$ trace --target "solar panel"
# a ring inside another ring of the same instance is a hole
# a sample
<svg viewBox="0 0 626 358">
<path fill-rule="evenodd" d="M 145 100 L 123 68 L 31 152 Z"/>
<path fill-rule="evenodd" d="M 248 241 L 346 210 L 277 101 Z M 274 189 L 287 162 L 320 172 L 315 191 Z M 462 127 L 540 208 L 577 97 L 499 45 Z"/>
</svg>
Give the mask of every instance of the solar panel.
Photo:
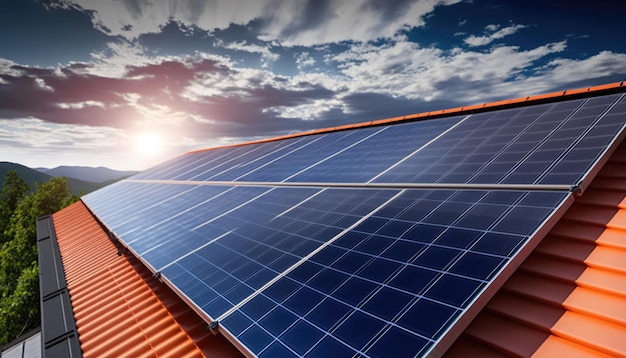
<svg viewBox="0 0 626 358">
<path fill-rule="evenodd" d="M 139 174 L 133 179 L 183 180 L 206 181 L 225 181 L 270 182 L 297 181 L 366 182 L 380 172 L 427 143 L 460 121 L 464 117 L 451 117 L 438 120 L 364 128 L 354 131 L 343 131 L 293 138 L 281 141 L 239 147 L 223 148 L 195 153 Z M 362 165 L 364 159 L 368 159 L 368 165 Z M 326 175 L 333 172 L 334 176 Z"/>
<path fill-rule="evenodd" d="M 209 322 L 219 322 L 218 328 L 250 354 L 266 357 L 285 356 L 413 356 L 429 354 L 457 329 L 457 323 L 477 309 L 475 303 L 521 261 L 571 201 L 571 187 L 587 178 L 615 140 L 624 134 L 626 104 L 622 95 L 604 96 L 421 121 L 383 125 L 203 151 L 184 155 L 130 178 L 83 197 L 83 201 L 116 236 Z"/>
<path fill-rule="evenodd" d="M 435 142 L 375 179 L 376 182 L 390 182 L 413 183 L 417 182 L 503 184 L 561 184 L 576 185 L 624 125 L 623 116 L 605 115 L 614 102 L 622 101 L 622 94 L 596 98 L 584 99 L 486 113 L 472 116 Z M 620 104 L 612 108 L 611 114 L 623 110 Z"/>
<path fill-rule="evenodd" d="M 294 354 L 304 354 L 329 344 L 338 344 L 355 354 L 374 354 L 382 343 L 406 344 L 395 340 L 396 333 L 402 332 L 418 350 L 406 352 L 413 354 L 427 350 L 463 312 L 466 307 L 488 284 L 495 274 L 506 265 L 571 193 L 565 192 L 409 190 L 378 189 L 190 186 L 177 184 L 153 184 L 150 203 L 139 201 L 133 196 L 118 197 L 118 205 L 124 208 L 120 215 L 109 216 L 102 210 L 104 219 L 144 261 L 170 282 L 211 320 L 217 319 L 255 354 L 272 357 L 278 346 L 266 352 L 273 342 Z M 134 192 L 142 184 L 122 182 L 114 188 L 124 193 Z M 355 331 L 351 328 L 358 321 L 379 328 L 367 333 Z M 304 343 L 298 329 L 312 330 L 319 339 Z M 438 320 L 429 317 L 428 327 L 416 326 L 414 316 L 430 317 L 435 311 Z M 96 212 L 101 211 L 101 201 L 88 199 L 87 203 Z M 266 344 L 254 349 L 261 336 L 268 338 Z M 174 202 L 171 212 L 158 203 Z M 321 344 L 328 331 L 334 340 Z M 292 293 L 285 292 L 284 286 L 292 287 Z M 381 307 L 380 300 L 392 300 Z M 341 309 L 342 315 L 330 314 Z"/>
<path fill-rule="evenodd" d="M 403 356 L 420 356 L 434 345 L 446 330 L 511 259 L 569 194 L 563 193 L 507 192 L 503 195 L 518 196 L 513 205 L 501 204 L 494 200 L 499 193 L 451 191 L 448 198 L 429 198 L 435 193 L 423 190 L 407 190 L 387 205 L 392 207 L 408 201 L 413 204 L 396 214 L 385 214 L 384 207 L 280 279 L 275 285 L 259 293 L 233 313 L 222 319 L 221 324 L 248 347 L 259 347 L 252 353 L 262 356 L 275 356 L 276 352 L 315 356 L 320 345 L 334 345 L 351 354 L 378 355 L 392 345 L 405 346 Z M 408 212 L 423 205 L 435 208 L 419 220 L 408 220 Z M 324 341 L 328 333 L 333 339 Z M 296 332 L 308 332 L 305 336 Z"/>
</svg>

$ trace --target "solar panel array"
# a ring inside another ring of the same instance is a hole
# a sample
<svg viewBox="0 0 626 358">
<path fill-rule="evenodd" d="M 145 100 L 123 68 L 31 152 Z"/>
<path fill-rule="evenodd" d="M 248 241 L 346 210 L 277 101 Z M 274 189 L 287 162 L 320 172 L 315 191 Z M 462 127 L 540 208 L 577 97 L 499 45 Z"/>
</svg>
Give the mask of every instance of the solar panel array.
<svg viewBox="0 0 626 358">
<path fill-rule="evenodd" d="M 570 187 L 581 183 L 624 130 L 626 119 L 626 103 L 620 94 L 437 119 L 360 128 L 190 153 L 83 197 L 84 203 L 136 255 L 210 322 L 218 322 L 221 331 L 251 354 L 266 357 L 297 356 L 419 356 L 431 353 L 502 273 L 522 259 L 524 249 L 537 243 L 538 233 L 562 211 L 571 196 Z"/>
</svg>

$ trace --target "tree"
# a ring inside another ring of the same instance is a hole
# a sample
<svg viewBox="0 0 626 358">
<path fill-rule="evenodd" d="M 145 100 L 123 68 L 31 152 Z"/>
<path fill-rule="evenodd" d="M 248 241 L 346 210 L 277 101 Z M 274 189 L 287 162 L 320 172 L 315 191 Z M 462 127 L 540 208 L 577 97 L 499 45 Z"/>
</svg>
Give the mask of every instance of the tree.
<svg viewBox="0 0 626 358">
<path fill-rule="evenodd" d="M 4 234 L 8 228 L 11 216 L 30 188 L 18 175 L 16 171 L 9 171 L 7 173 L 0 192 L 0 245 L 8 240 L 11 237 Z"/>
<path fill-rule="evenodd" d="M 36 327 L 40 324 L 39 299 L 38 266 L 35 262 L 21 272 L 15 289 L 8 297 L 3 297 L 0 301 L 0 332 L 0 343 L 4 344 L 18 337 L 21 333 Z"/>
<path fill-rule="evenodd" d="M 43 215 L 51 214 L 78 200 L 77 196 L 71 195 L 66 178 L 52 178 L 49 182 L 37 185 L 36 191 L 22 199 L 11 214 L 8 226 L 4 232 L 7 241 L 3 243 L 0 253 L 0 346 L 16 338 L 23 332 L 36 327 L 40 324 L 39 309 L 39 293 L 36 239 L 36 219 Z"/>
</svg>

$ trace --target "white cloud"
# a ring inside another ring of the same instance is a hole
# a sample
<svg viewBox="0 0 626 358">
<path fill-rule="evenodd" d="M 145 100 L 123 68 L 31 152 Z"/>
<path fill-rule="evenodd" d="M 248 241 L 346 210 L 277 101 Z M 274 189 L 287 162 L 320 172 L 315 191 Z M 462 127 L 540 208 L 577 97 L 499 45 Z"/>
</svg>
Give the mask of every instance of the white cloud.
<svg viewBox="0 0 626 358">
<path fill-rule="evenodd" d="M 83 9 L 90 12 L 94 26 L 106 33 L 132 40 L 143 34 L 158 33 L 169 21 L 175 21 L 186 27 L 195 27 L 209 32 L 227 28 L 232 24 L 246 25 L 255 20 L 260 20 L 264 23 L 260 38 L 267 41 L 278 41 L 285 46 L 304 46 L 345 41 L 370 41 L 375 39 L 392 37 L 400 30 L 415 27 L 423 26 L 425 16 L 431 13 L 438 6 L 455 4 L 462 0 L 412 0 L 391 2 L 380 5 L 370 0 L 341 0 L 321 3 L 315 0 L 220 0 L 206 1 L 188 0 L 170 1 L 130 0 L 112 1 L 90 0 L 65 0 L 66 7 L 76 3 Z"/>
<path fill-rule="evenodd" d="M 244 41 L 229 43 L 224 43 L 223 41 L 219 41 L 217 45 L 218 46 L 228 49 L 246 52 L 253 53 L 257 53 L 261 55 L 263 62 L 263 66 L 266 67 L 271 63 L 277 61 L 280 57 L 280 55 L 272 52 L 270 46 L 262 46 L 253 44 L 249 44 Z"/>
<path fill-rule="evenodd" d="M 106 106 L 103 102 L 99 101 L 82 101 L 84 102 L 64 103 L 59 103 L 56 105 L 60 108 L 65 109 L 83 109 L 87 107 L 96 107 L 105 108 Z"/>
<path fill-rule="evenodd" d="M 490 32 L 490 34 L 479 36 L 471 35 L 463 41 L 468 45 L 474 47 L 480 46 L 484 46 L 489 44 L 495 40 L 500 39 L 513 34 L 519 30 L 528 27 L 524 25 L 514 25 L 499 29 L 499 25 L 490 24 L 486 28 L 486 32 Z"/>
<path fill-rule="evenodd" d="M 532 68 L 534 62 L 548 55 L 563 51 L 566 46 L 565 42 L 549 44 L 525 51 L 513 46 L 505 46 L 497 47 L 488 52 L 464 51 L 459 48 L 449 51 L 433 48 L 421 48 L 416 44 L 406 41 L 379 46 L 368 45 L 354 46 L 350 51 L 337 55 L 335 59 L 342 64 L 342 72 L 349 79 L 346 83 L 350 92 L 356 93 L 363 92 L 383 94 L 404 98 L 429 100 L 444 99 L 447 95 L 444 89 L 438 88 L 439 84 L 450 81 L 456 82 L 460 87 L 469 83 L 502 83 L 510 80 L 526 69 Z M 488 87 L 465 94 L 470 100 L 475 96 L 489 96 Z M 454 100 L 463 101 L 462 97 Z"/>
<path fill-rule="evenodd" d="M 622 53 L 616 53 L 609 51 L 603 51 L 588 58 L 580 60 L 566 59 L 557 59 L 549 62 L 547 66 L 540 70 L 536 80 L 543 80 L 550 83 L 566 83 L 586 80 L 590 78 L 594 78 L 615 76 L 615 74 L 622 74 L 622 76 L 626 73 L 626 54 Z M 622 81 L 623 77 L 617 79 Z"/>
<path fill-rule="evenodd" d="M 333 99 L 331 100 L 315 100 L 310 103 L 307 103 L 289 107 L 285 106 L 278 106 L 264 109 L 264 112 L 272 112 L 281 118 L 288 118 L 304 120 L 314 120 L 320 118 L 323 113 L 328 112 L 334 109 L 346 110 L 343 102 L 339 99 Z"/>
<path fill-rule="evenodd" d="M 297 68 L 302 71 L 304 68 L 313 66 L 316 62 L 314 58 L 311 57 L 309 52 L 303 52 L 295 56 Z"/>
<path fill-rule="evenodd" d="M 0 74 L 6 75 L 9 76 L 18 76 L 22 75 L 22 71 L 15 69 L 16 63 L 10 60 L 0 57 Z M 0 84 L 6 83 L 0 76 Z"/>
<path fill-rule="evenodd" d="M 500 25 L 494 24 L 490 24 L 485 27 L 485 28 L 487 31 L 494 32 L 500 28 Z"/>
<path fill-rule="evenodd" d="M 298 1 L 285 1 L 267 20 L 267 25 L 263 30 L 261 38 L 265 40 L 277 40 L 286 46 L 308 46 L 345 41 L 354 41 L 365 42 L 383 38 L 390 38 L 397 34 L 400 30 L 423 26 L 425 16 L 431 13 L 438 6 L 456 4 L 461 0 L 433 0 L 397 2 L 401 7 L 394 7 L 392 2 L 388 2 L 381 6 L 375 6 L 373 2 L 365 0 L 344 0 L 328 2 L 328 6 L 319 17 L 313 17 Z"/>
<path fill-rule="evenodd" d="M 144 48 L 139 45 L 124 41 L 108 42 L 105 50 L 90 53 L 92 60 L 88 62 L 69 62 L 73 72 L 79 74 L 116 78 L 123 77 L 126 73 L 129 66 L 141 66 L 150 63 L 159 63 L 163 58 L 151 58 L 146 55 Z M 61 70 L 66 65 L 59 65 L 56 70 L 60 76 L 64 76 Z"/>
</svg>

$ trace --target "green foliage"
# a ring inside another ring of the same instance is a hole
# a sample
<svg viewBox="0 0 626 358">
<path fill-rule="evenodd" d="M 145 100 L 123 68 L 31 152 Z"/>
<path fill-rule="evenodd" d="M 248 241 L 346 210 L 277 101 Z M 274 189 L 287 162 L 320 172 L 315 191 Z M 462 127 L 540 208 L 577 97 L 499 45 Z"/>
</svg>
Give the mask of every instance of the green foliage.
<svg viewBox="0 0 626 358">
<path fill-rule="evenodd" d="M 11 237 L 4 234 L 8 227 L 10 222 L 10 218 L 20 202 L 24 197 L 29 189 L 28 185 L 19 177 L 15 171 L 9 171 L 6 175 L 0 194 L 0 244 L 5 242 Z"/>
<path fill-rule="evenodd" d="M 0 343 L 4 344 L 9 342 L 28 330 L 39 325 L 40 320 L 39 305 L 39 300 L 38 267 L 36 261 L 21 272 L 17 282 L 15 290 L 8 296 L 4 297 L 0 300 L 0 326 L 2 329 L 0 332 Z"/>
<path fill-rule="evenodd" d="M 77 195 L 72 195 L 68 187 L 67 178 L 51 178 L 47 183 L 37 185 L 36 191 L 22 199 L 15 207 L 10 216 L 9 223 L 4 232 L 5 241 L 0 250 L 0 346 L 16 338 L 25 331 L 38 326 L 40 321 L 39 308 L 38 268 L 36 242 L 36 219 L 43 215 L 51 214 L 78 200 Z"/>
</svg>

